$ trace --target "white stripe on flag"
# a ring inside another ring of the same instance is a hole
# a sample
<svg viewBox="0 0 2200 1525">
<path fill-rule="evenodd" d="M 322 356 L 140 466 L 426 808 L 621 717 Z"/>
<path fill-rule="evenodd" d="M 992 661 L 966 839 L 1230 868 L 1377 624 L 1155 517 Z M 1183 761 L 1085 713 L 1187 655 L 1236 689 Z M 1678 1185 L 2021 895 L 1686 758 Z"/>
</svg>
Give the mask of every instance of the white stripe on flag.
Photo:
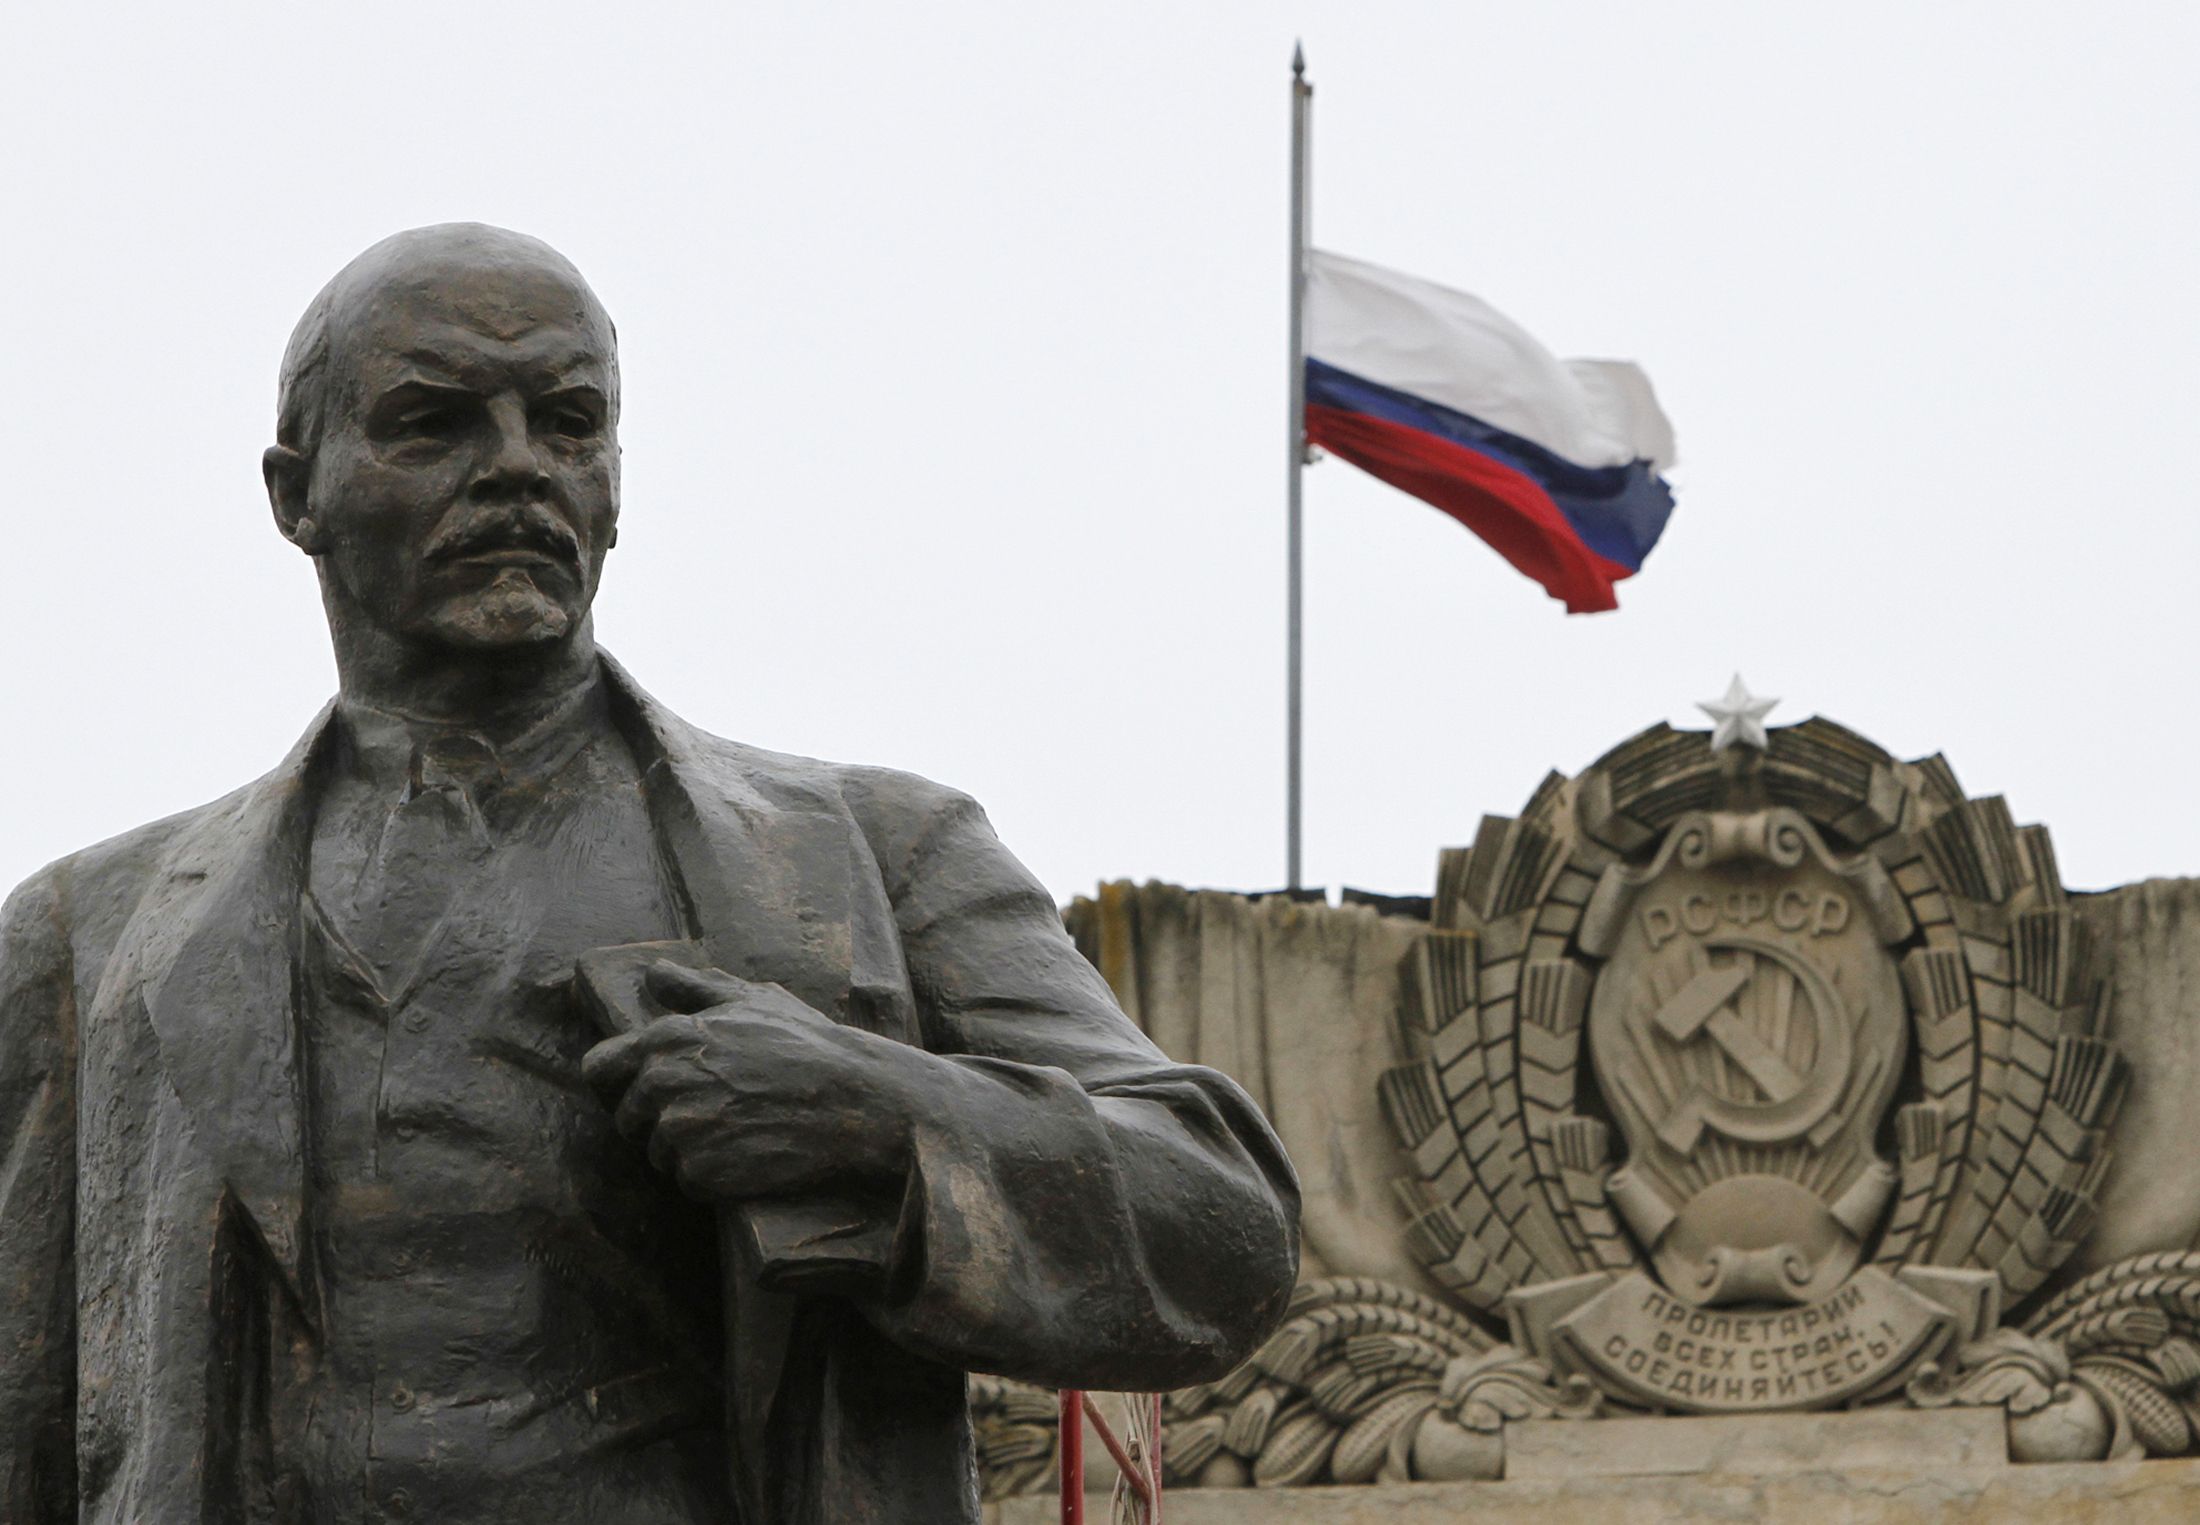
<svg viewBox="0 0 2200 1525">
<path fill-rule="evenodd" d="M 1560 360 L 1519 326 L 1477 297 L 1370 264 L 1317 250 L 1309 257 L 1305 354 L 1356 376 L 1464 414 L 1531 441 L 1578 465 L 1605 468 L 1647 459 L 1662 473 L 1675 461 L 1674 434 L 1641 368 L 1627 361 Z"/>
</svg>

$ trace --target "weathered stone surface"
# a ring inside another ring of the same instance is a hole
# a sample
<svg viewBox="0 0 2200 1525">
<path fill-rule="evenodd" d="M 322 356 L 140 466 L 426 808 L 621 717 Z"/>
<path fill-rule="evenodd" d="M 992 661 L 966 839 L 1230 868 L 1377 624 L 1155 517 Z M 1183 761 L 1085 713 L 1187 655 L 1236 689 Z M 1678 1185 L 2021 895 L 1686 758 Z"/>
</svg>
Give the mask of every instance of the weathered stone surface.
<svg viewBox="0 0 2200 1525">
<path fill-rule="evenodd" d="M 1354 904 L 1344 907 L 1118 882 L 1073 907 L 1069 920 L 1082 950 L 1105 974 L 1130 1015 L 1173 1057 L 1218 1068 L 1245 1086 L 1276 1128 L 1302 1178 L 1302 1279 L 1334 1274 L 1374 1277 L 1435 1296 L 1443 1292 L 1403 1243 L 1407 1219 L 1390 1184 L 1399 1171 L 1396 1145 L 1374 1102 L 1380 1075 L 1396 1061 L 1387 1035 L 1397 1006 L 1399 961 L 1426 924 Z"/>
<path fill-rule="evenodd" d="M 2200 1245 L 2200 1174 L 2190 1167 L 2200 1135 L 2200 879 L 2157 879 L 2078 899 L 2078 912 L 2095 932 L 2114 995 L 2109 1028 L 2139 1078 L 2127 1095 L 2115 1129 L 2116 1150 L 2102 1191 L 2099 1222 L 2061 1277 L 2065 1282 L 2135 1254 Z"/>
<path fill-rule="evenodd" d="M 1529 1420 L 1505 1427 L 1505 1475 L 1506 1481 L 1715 1473 L 1775 1474 L 1836 1469 L 1860 1470 L 1976 1468 L 2007 1461 L 2006 1417 L 2000 1408 L 1953 1408 L 1930 1412 L 1872 1410 L 1847 1413 L 1604 1419 L 1596 1422 Z"/>
<path fill-rule="evenodd" d="M 1892 1470 L 1832 1469 L 1751 1477 L 1723 1474 L 1687 1477 L 1546 1479 L 1475 1484 L 1417 1484 L 1284 1490 L 1185 1490 L 1167 1495 L 1165 1517 L 1173 1525 L 1583 1525 L 1944 1525 L 2007 1525 L 2018 1520 L 2058 1525 L 2187 1525 L 2200 1516 L 2200 1460 Z M 988 1509 L 986 1525 L 1055 1525 L 1058 1507 L 1052 1498 L 1025 1498 Z"/>
</svg>

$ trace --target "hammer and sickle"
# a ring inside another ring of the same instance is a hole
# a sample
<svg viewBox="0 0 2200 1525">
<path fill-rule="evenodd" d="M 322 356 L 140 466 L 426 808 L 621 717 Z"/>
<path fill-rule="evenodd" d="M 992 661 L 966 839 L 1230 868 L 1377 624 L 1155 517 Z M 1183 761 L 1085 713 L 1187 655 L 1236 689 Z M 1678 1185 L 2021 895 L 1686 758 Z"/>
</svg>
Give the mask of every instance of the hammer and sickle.
<svg viewBox="0 0 2200 1525">
<path fill-rule="evenodd" d="M 1813 965 L 1780 944 L 1744 933 L 1706 937 L 1704 947 L 1749 955 L 1726 967 L 1704 969 L 1687 982 L 1655 1015 L 1656 1025 L 1677 1043 L 1708 1036 L 1765 1096 L 1754 1103 L 1715 1095 L 1698 1084 L 1679 1097 L 1657 1129 L 1663 1142 L 1681 1153 L 1692 1151 L 1706 1126 L 1743 1142 L 1777 1143 L 1811 1131 L 1813 1137 L 1844 1091 L 1853 1059 L 1853 1037 L 1830 981 Z M 1798 1073 L 1731 1004 L 1754 975 L 1757 957 L 1776 963 L 1794 977 L 1816 1027 L 1818 1050 L 1808 1073 Z"/>
</svg>

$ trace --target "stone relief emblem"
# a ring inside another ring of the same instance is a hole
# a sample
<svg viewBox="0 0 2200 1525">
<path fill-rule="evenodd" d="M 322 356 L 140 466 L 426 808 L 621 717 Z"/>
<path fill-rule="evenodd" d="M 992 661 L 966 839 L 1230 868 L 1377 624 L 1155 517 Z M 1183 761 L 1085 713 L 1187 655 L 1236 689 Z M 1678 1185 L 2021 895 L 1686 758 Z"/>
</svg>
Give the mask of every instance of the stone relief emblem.
<svg viewBox="0 0 2200 1525">
<path fill-rule="evenodd" d="M 1418 1253 L 1467 1306 L 1505 1324 L 1514 1352 L 1625 1407 L 1706 1413 L 1812 1407 L 1941 1395 L 2011 1307 L 2042 1286 L 2087 1230 L 2127 1069 L 2106 1036 L 2106 1003 L 2041 827 L 2016 828 L 1999 800 L 1968 800 L 1939 760 L 1905 766 L 1833 723 L 1815 719 L 1730 750 L 1661 726 L 1625 744 L 1574 780 L 1553 776 L 1518 820 L 1488 819 L 1471 851 L 1445 855 L 1430 933 L 1404 980 L 1403 1035 L 1412 1058 L 1384 1078 L 1383 1107 L 1415 1168 L 1402 1182 Z"/>
<path fill-rule="evenodd" d="M 1689 1305 L 1807 1304 L 1827 1295 L 1853 1272 L 1897 1180 L 1893 1165 L 1874 1154 L 1874 1137 L 1901 1072 L 1907 1037 L 1897 968 L 1885 941 L 1907 934 L 1910 923 L 1870 858 L 1837 861 L 1805 818 L 1785 809 L 1684 818 L 1645 874 L 1614 867 L 1591 901 L 1581 941 L 1608 954 L 1591 1004 L 1587 1042 L 1597 1080 L 1626 1143 L 1630 1162 L 1607 1182 L 1612 1201 L 1668 1289 Z M 1860 879 L 1876 891 L 1877 921 L 1855 887 Z"/>
<path fill-rule="evenodd" d="M 1643 731 L 1575 777 L 1549 776 L 1517 818 L 1484 818 L 1472 847 L 1443 852 L 1427 928 L 1400 969 L 1395 1065 L 1381 1077 L 1379 1107 L 1398 1144 L 1408 1244 L 1450 1303 L 1367 1277 L 1306 1282 L 1270 1344 L 1222 1382 L 1168 1396 L 1164 1455 L 1174 1484 L 1263 1485 L 1500 1477 L 1509 1423 L 1636 1413 L 1725 1413 L 1883 1405 L 2000 1407 L 2015 1461 L 2182 1455 L 2200 1449 L 2200 1252 L 2139 1255 L 2065 1286 L 2054 1278 L 2090 1230 L 2130 1069 L 2114 1044 L 2106 988 L 2042 827 L 2017 825 L 1999 798 L 1969 799 L 1940 757 L 1904 763 L 1837 723 L 1817 718 L 1761 734 Z M 980 1445 L 996 1492 L 1051 1451 L 1043 1436 L 981 1402 Z"/>
</svg>

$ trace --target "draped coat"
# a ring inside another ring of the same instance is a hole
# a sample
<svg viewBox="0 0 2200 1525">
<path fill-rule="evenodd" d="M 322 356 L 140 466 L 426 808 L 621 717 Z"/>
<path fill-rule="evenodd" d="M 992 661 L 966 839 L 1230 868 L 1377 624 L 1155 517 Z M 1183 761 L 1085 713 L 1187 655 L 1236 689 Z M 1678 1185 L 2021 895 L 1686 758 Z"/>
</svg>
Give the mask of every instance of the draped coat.
<svg viewBox="0 0 2200 1525">
<path fill-rule="evenodd" d="M 972 799 L 908 775 L 793 758 L 707 736 L 656 704 L 606 658 L 614 714 L 640 765 L 649 815 L 696 939 L 720 968 L 785 987 L 821 1012 L 949 1058 L 943 1108 L 919 1124 L 898 1205 L 853 1223 L 832 1204 L 782 1204 L 779 1235 L 727 1243 L 724 1380 L 736 1515 L 745 1525 L 945 1525 L 978 1519 L 963 1373 L 975 1369 L 1059 1386 L 1149 1390 L 1213 1379 L 1245 1357 L 1281 1313 L 1295 1275 L 1297 1186 L 1274 1135 L 1240 1088 L 1214 1071 L 1171 1063 L 1131 1025 L 1067 937 L 1052 899 L 998 842 Z M 301 1118 L 298 915 L 328 711 L 278 768 L 228 797 L 62 860 L 23 884 L 0 915 L 0 1518 L 25 1525 L 211 1525 L 285 1518 L 283 1480 L 266 1436 L 270 1361 L 311 1358 L 320 1303 L 303 1223 L 308 1175 Z M 271 1348 L 278 1328 L 298 1330 L 303 1351 Z"/>
</svg>

